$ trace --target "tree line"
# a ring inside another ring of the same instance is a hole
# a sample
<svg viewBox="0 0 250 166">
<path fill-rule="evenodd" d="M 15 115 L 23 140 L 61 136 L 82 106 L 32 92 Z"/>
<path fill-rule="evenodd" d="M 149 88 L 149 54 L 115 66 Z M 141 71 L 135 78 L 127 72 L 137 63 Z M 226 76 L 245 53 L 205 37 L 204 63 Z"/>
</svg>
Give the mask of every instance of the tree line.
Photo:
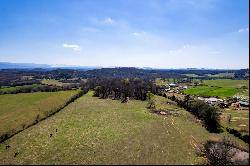
<svg viewBox="0 0 250 166">
<path fill-rule="evenodd" d="M 81 86 L 85 89 L 89 89 L 94 90 L 94 96 L 99 97 L 104 99 L 106 98 L 119 99 L 123 100 L 127 98 L 127 97 L 138 100 L 146 100 L 147 96 L 147 92 L 150 91 L 155 94 L 157 94 L 160 87 L 155 84 L 153 80 L 148 79 L 132 78 L 121 79 L 117 78 L 91 78 L 85 83 Z"/>
<path fill-rule="evenodd" d="M 24 93 L 41 92 L 53 92 L 65 90 L 71 90 L 75 88 L 78 88 L 78 86 L 76 85 L 57 86 L 53 85 L 35 84 L 31 85 L 17 86 L 16 87 L 4 88 L 0 89 L 0 95 L 7 94 L 11 94 Z"/>
</svg>

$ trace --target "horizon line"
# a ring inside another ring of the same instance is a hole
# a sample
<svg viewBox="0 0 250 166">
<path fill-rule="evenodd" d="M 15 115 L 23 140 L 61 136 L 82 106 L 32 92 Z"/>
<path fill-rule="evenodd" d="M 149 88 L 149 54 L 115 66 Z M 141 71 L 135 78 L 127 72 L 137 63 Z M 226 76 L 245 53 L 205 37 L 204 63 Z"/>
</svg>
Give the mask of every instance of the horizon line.
<svg viewBox="0 0 250 166">
<path fill-rule="evenodd" d="M 30 69 L 47 68 L 53 68 L 57 69 L 64 68 L 99 68 L 136 68 L 150 70 L 155 70 L 153 69 L 162 70 L 184 70 L 205 70 L 236 70 L 245 69 L 249 69 L 249 67 L 241 68 L 214 68 L 196 67 L 188 67 L 184 68 L 176 67 L 165 68 L 159 67 L 152 67 L 146 66 L 142 67 L 136 66 L 100 66 L 88 66 L 74 65 L 56 64 L 43 64 L 28 62 L 6 62 L 0 61 L 0 63 L 20 64 L 38 65 L 45 65 L 49 67 L 30 67 L 30 68 Z M 28 69 L 29 67 L 25 67 L 23 67 Z M 19 68 L 14 68 L 17 69 L 21 69 Z M 3 67 L 2 69 L 4 69 Z"/>
</svg>

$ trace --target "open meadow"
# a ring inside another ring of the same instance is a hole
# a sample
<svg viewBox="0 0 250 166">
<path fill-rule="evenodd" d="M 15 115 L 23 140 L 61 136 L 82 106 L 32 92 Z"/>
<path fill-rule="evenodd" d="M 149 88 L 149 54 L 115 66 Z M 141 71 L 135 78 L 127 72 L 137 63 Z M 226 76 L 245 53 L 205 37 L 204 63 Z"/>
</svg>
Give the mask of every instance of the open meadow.
<svg viewBox="0 0 250 166">
<path fill-rule="evenodd" d="M 218 79 L 216 80 L 204 80 L 203 82 L 204 86 L 201 86 L 193 87 L 184 91 L 185 94 L 195 95 L 202 96 L 216 96 L 224 98 L 227 97 L 231 97 L 235 95 L 242 95 L 246 97 L 248 96 L 249 88 L 249 81 L 247 80 L 240 80 L 222 79 Z"/>
<path fill-rule="evenodd" d="M 38 121 L 43 118 L 54 112 L 59 108 L 63 106 L 71 97 L 77 94 L 78 90 L 70 90 L 72 91 L 49 92 L 22 93 L 16 94 L 10 94 L 0 95 L 0 119 L 1 123 L 0 128 L 0 135 L 16 133 L 18 131 L 22 130 L 36 121 Z"/>
<path fill-rule="evenodd" d="M 152 113 L 146 108 L 148 102 L 144 101 L 132 100 L 124 104 L 117 100 L 107 99 L 100 99 L 92 97 L 92 93 L 88 93 L 75 101 L 56 114 L 44 120 L 9 139 L 0 145 L 0 164 L 196 164 L 202 162 L 203 158 L 197 156 L 196 151 L 197 146 L 209 139 L 218 139 L 219 135 L 210 133 L 199 124 L 195 120 L 192 115 L 180 108 L 173 102 L 161 97 L 157 97 L 157 107 L 163 108 L 178 112 L 178 116 L 165 116 Z M 7 144 L 11 148 L 4 149 Z M 15 152 L 19 154 L 14 158 Z"/>
</svg>

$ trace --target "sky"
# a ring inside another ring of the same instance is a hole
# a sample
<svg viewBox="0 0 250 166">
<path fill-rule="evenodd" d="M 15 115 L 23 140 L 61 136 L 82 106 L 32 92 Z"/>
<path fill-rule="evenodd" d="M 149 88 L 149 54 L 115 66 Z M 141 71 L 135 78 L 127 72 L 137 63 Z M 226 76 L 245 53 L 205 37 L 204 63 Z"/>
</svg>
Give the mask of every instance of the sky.
<svg viewBox="0 0 250 166">
<path fill-rule="evenodd" d="M 114 66 L 131 67 L 176 68 L 206 68 L 229 69 L 249 68 L 249 0 L 21 0 L 0 0 L 0 62 L 31 63 L 58 65 L 89 66 L 114 67 Z"/>
</svg>

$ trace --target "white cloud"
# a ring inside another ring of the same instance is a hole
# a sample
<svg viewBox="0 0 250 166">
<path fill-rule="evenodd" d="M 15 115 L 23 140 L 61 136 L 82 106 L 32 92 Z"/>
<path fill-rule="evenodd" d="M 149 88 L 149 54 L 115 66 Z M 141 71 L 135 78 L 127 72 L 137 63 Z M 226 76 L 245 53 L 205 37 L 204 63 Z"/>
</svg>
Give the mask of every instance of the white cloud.
<svg viewBox="0 0 250 166">
<path fill-rule="evenodd" d="M 108 25 L 112 25 L 116 24 L 116 21 L 113 19 L 109 17 L 107 17 L 103 19 L 91 18 L 91 21 L 95 24 L 101 24 Z"/>
<path fill-rule="evenodd" d="M 102 22 L 105 24 L 114 24 L 116 22 L 114 20 L 109 17 L 105 18 Z"/>
<path fill-rule="evenodd" d="M 133 32 L 132 35 L 138 37 L 139 36 L 146 35 L 146 32 L 142 31 L 143 32 Z"/>
<path fill-rule="evenodd" d="M 132 35 L 137 36 L 139 36 L 139 33 L 135 32 L 133 33 L 132 34 Z"/>
<path fill-rule="evenodd" d="M 63 44 L 64 49 L 65 48 L 69 48 L 73 50 L 74 51 L 78 51 L 76 52 L 81 51 L 81 49 L 79 45 L 73 44 Z"/>
<path fill-rule="evenodd" d="M 242 28 L 238 30 L 239 33 L 244 32 L 248 32 L 249 30 L 248 26 L 247 28 Z"/>
</svg>

